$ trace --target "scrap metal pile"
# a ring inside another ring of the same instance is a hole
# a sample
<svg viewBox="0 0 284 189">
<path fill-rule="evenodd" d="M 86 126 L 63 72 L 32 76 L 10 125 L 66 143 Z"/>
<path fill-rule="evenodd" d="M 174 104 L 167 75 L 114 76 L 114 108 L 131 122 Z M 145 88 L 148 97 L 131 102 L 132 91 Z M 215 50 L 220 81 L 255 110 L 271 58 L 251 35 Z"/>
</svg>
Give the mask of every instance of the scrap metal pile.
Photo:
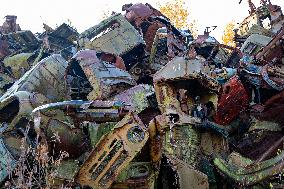
<svg viewBox="0 0 284 189">
<path fill-rule="evenodd" d="M 221 44 L 207 32 L 194 39 L 189 31 L 177 30 L 163 14 L 148 4 L 127 4 L 123 6 L 124 15 L 116 13 L 80 34 L 66 23 L 54 29 L 44 24 L 45 33 L 35 34 L 29 31 L 23 31 L 16 23 L 16 16 L 6 16 L 6 22 L 1 26 L 0 51 L 0 181 L 2 187 L 18 188 L 14 185 L 21 180 L 31 181 L 26 186 L 33 188 L 39 187 L 35 181 L 38 174 L 31 176 L 27 173 L 19 176 L 19 169 L 27 167 L 23 162 L 23 155 L 35 148 L 42 159 L 35 156 L 29 157 L 27 161 L 43 161 L 44 157 L 55 159 L 66 153 L 59 163 L 48 163 L 43 168 L 56 170 L 51 181 L 47 178 L 40 187 L 48 185 L 55 189 L 67 185 L 72 188 L 201 188 L 283 188 L 284 153 L 283 149 L 284 99 L 284 17 L 279 6 L 263 1 L 258 9 L 251 5 L 250 15 L 243 21 L 235 31 L 236 48 Z M 39 154 L 45 147 L 46 153 Z M 265 26 L 268 20 L 269 27 Z"/>
</svg>

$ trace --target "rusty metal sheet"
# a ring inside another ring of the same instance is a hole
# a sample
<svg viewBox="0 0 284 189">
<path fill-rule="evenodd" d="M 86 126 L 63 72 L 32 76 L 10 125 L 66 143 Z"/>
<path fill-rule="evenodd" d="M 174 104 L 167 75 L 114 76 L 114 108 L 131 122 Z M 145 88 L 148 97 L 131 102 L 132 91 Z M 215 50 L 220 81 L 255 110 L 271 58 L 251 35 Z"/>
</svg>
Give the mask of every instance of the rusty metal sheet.
<svg viewBox="0 0 284 189">
<path fill-rule="evenodd" d="M 119 56 L 113 54 L 102 52 L 101 52 L 99 56 L 99 58 L 100 60 L 108 62 L 113 64 L 118 68 L 124 70 L 126 70 L 125 64 L 122 58 Z"/>
<path fill-rule="evenodd" d="M 284 122 L 284 121 L 282 114 L 278 114 L 284 110 L 284 93 L 282 90 L 281 92 L 273 96 L 264 103 L 264 106 L 263 106 L 261 111 L 255 112 L 254 113 L 255 117 L 256 115 L 258 119 L 270 121 L 279 123 L 281 126 Z"/>
<path fill-rule="evenodd" d="M 209 184 L 207 175 L 197 170 L 190 166 L 186 163 L 177 158 L 170 156 L 170 160 L 173 165 L 174 166 L 178 176 L 177 181 L 181 189 L 209 189 Z"/>
<path fill-rule="evenodd" d="M 64 58 L 69 60 L 76 52 L 77 51 L 75 42 L 77 39 L 79 35 L 77 31 L 74 28 L 67 24 L 63 23 L 55 29 L 50 28 L 49 29 L 47 25 L 44 25 L 44 28 L 46 28 L 46 32 L 43 33 L 38 36 L 42 41 L 42 47 L 40 47 L 46 51 L 46 52 L 50 52 L 52 54 L 61 54 Z"/>
<path fill-rule="evenodd" d="M 44 115 L 50 118 L 57 118 L 63 120 L 65 124 L 68 124 L 72 128 L 79 127 L 80 123 L 86 121 L 98 123 L 109 122 L 115 122 L 120 121 L 123 116 L 128 112 L 124 110 L 125 105 L 119 101 L 90 101 L 74 100 L 66 101 L 46 104 L 39 106 L 32 111 L 32 115 L 36 117 Z"/>
<path fill-rule="evenodd" d="M 49 144 L 49 151 L 51 155 L 57 156 L 59 152 L 66 152 L 68 153 L 68 157 L 73 158 L 77 158 L 83 154 L 88 148 L 87 137 L 87 135 L 83 133 L 82 129 L 78 128 L 70 128 L 69 124 L 65 124 L 65 120 L 71 119 L 67 116 L 65 116 L 62 120 L 58 120 L 55 116 L 55 118 L 50 118 L 47 125 L 44 125 L 41 127 L 42 133 L 43 131 L 45 135 Z M 55 136 L 58 137 L 59 141 L 56 141 Z"/>
<path fill-rule="evenodd" d="M 196 165 L 196 159 L 198 152 L 196 151 L 197 145 L 195 145 L 199 143 L 198 137 L 199 139 L 198 134 L 195 129 L 191 126 L 200 123 L 199 119 L 191 117 L 185 114 L 180 114 L 172 112 L 168 112 L 161 115 L 156 116 L 153 120 L 150 121 L 149 128 L 150 156 L 154 166 L 159 167 L 161 162 L 162 154 L 174 155 L 174 156 L 179 158 L 192 165 Z M 172 118 L 170 117 L 174 117 L 178 118 L 177 122 L 173 123 Z"/>
<path fill-rule="evenodd" d="M 128 12 L 133 12 L 134 15 L 135 13 L 135 17 L 146 18 L 152 15 L 153 14 L 153 10 L 151 10 L 151 8 L 146 5 L 145 5 L 141 3 L 136 3 L 138 4 L 135 4 L 131 6 L 126 9 L 126 16 L 127 18 L 127 14 L 131 14 Z"/>
<path fill-rule="evenodd" d="M 18 16 L 12 15 L 6 15 L 5 17 L 6 19 L 2 26 L 0 26 L 0 32 L 4 34 L 8 34 L 9 33 L 20 31 L 21 29 L 19 25 L 19 24 L 16 23 L 17 17 Z"/>
<path fill-rule="evenodd" d="M 108 101 L 89 101 L 73 100 L 47 104 L 38 107 L 33 110 L 32 113 L 35 125 L 35 129 L 37 132 L 48 145 L 49 152 L 53 156 L 57 156 L 59 152 L 64 151 L 68 153 L 70 158 L 77 158 L 90 149 L 90 142 L 94 145 L 101 136 L 92 132 L 93 125 L 94 127 L 104 127 L 106 122 L 113 122 L 115 123 L 121 120 L 126 113 L 123 109 L 124 105 L 120 102 Z M 89 128 L 89 135 L 83 132 L 82 126 Z"/>
<path fill-rule="evenodd" d="M 266 128 L 264 129 L 260 129 L 251 131 L 246 133 L 246 136 L 243 137 L 238 140 L 236 146 L 236 151 L 240 153 L 244 156 L 253 160 L 256 160 L 262 156 L 270 147 L 273 144 L 282 137 L 281 132 L 279 131 L 270 131 Z M 276 155 L 278 150 L 274 150 L 274 153 L 271 155 Z M 281 144 L 277 146 L 281 149 Z M 268 157 L 271 158 L 271 157 L 272 156 Z M 270 126 L 265 126 L 268 127 Z"/>
<path fill-rule="evenodd" d="M 240 80 L 239 80 L 237 76 L 235 76 L 232 78 L 226 83 L 222 86 L 222 92 L 219 97 L 216 115 L 215 118 L 216 123 L 223 125 L 226 125 L 230 123 L 238 116 L 241 111 L 246 109 L 248 107 L 249 99 L 247 92 L 244 87 Z"/>
<path fill-rule="evenodd" d="M 253 34 L 249 36 L 244 43 L 241 48 L 241 52 L 248 55 L 253 55 L 257 53 L 264 47 L 272 40 L 272 38 L 265 36 L 257 34 Z"/>
<path fill-rule="evenodd" d="M 3 182 L 6 177 L 11 174 L 14 169 L 16 166 L 17 161 L 15 159 L 9 151 L 5 145 L 3 140 L 4 139 L 0 138 L 0 182 Z"/>
<path fill-rule="evenodd" d="M 146 188 L 153 189 L 155 184 L 155 172 L 152 166 L 151 162 L 131 162 L 119 175 L 117 179 L 113 184 L 111 187 L 112 189 L 127 188 L 134 188 L 141 189 Z"/>
<path fill-rule="evenodd" d="M 5 38 L 1 36 L 0 41 L 0 59 L 2 59 L 11 53 L 8 47 L 9 47 L 9 43 L 8 42 L 6 38 L 5 40 Z"/>
<path fill-rule="evenodd" d="M 13 86 L 0 98 L 0 102 L 14 93 L 18 91 L 26 91 L 31 93 L 34 92 L 41 93 L 53 102 L 59 101 L 63 98 L 69 99 L 68 94 L 68 89 L 65 82 L 65 73 L 68 63 L 68 62 L 63 59 L 60 55 L 54 54 L 42 60 L 34 66 L 22 76 L 19 80 L 15 82 Z"/>
<path fill-rule="evenodd" d="M 150 25 L 144 33 L 144 35 L 143 35 L 146 45 L 146 46 L 145 50 L 149 52 L 150 52 L 154 41 L 157 30 L 163 26 L 163 25 L 159 23 L 154 23 L 156 22 L 152 23 L 151 22 L 149 23 Z"/>
<path fill-rule="evenodd" d="M 211 154 L 218 153 L 218 154 L 224 152 L 228 152 L 228 146 L 225 145 L 226 143 L 224 138 L 223 137 L 211 132 L 204 132 L 202 133 L 201 134 L 201 140 L 200 145 L 203 153 L 210 156 Z"/>
<path fill-rule="evenodd" d="M 2 36 L 3 38 L 7 40 L 9 45 L 8 48 L 11 53 L 15 54 L 21 52 L 32 52 L 38 48 L 39 48 L 39 42 L 38 40 L 32 32 L 28 30 L 24 31 L 20 31 L 13 33 L 6 34 Z"/>
<path fill-rule="evenodd" d="M 162 81 L 171 80 L 183 78 L 188 78 L 193 77 L 191 78 L 196 78 L 201 71 L 203 66 L 200 61 L 196 59 L 194 60 L 186 60 L 186 58 L 184 57 L 176 57 L 171 61 L 164 67 L 155 74 L 153 78 L 155 83 L 156 82 L 161 80 Z"/>
<path fill-rule="evenodd" d="M 167 32 L 166 28 L 161 28 L 157 30 L 153 43 L 152 42 L 151 52 L 149 60 L 149 65 L 155 72 L 159 70 L 168 63 L 169 60 L 167 56 Z"/>
<path fill-rule="evenodd" d="M 262 79 L 268 84 L 270 88 L 280 91 L 282 91 L 284 88 L 284 74 L 282 70 L 276 67 L 274 68 L 268 67 L 268 65 L 264 65 L 266 66 L 263 66 L 261 71 Z"/>
<path fill-rule="evenodd" d="M 79 34 L 78 33 L 75 29 L 65 23 L 62 24 L 50 33 L 48 34 L 51 36 L 58 38 L 66 39 L 70 41 L 71 41 L 71 42 L 76 40 Z"/>
<path fill-rule="evenodd" d="M 213 37 L 206 34 L 202 35 L 198 35 L 196 39 L 191 43 L 194 44 L 198 44 L 200 46 L 205 46 L 214 44 L 216 44 L 214 45 L 219 44 L 217 40 Z"/>
<path fill-rule="evenodd" d="M 244 67 L 246 68 L 240 69 L 244 72 L 242 74 L 243 78 L 247 80 L 250 84 L 259 88 L 273 89 L 275 90 L 282 91 L 284 88 L 284 74 L 281 68 L 282 67 L 279 67 L 267 64 L 263 66 L 262 66 L 255 64 L 249 63 Z"/>
<path fill-rule="evenodd" d="M 31 63 L 30 58 L 35 54 L 33 53 L 20 53 L 13 56 L 6 57 L 3 61 L 5 67 L 11 70 L 11 76 L 16 79 L 18 79 L 24 75 L 31 67 L 32 65 L 32 61 Z"/>
<path fill-rule="evenodd" d="M 221 158 L 216 158 L 214 159 L 214 163 L 220 171 L 226 175 L 228 177 L 238 183 L 244 185 L 242 186 L 247 186 L 255 184 L 282 172 L 284 167 L 283 156 L 284 156 L 284 152 L 281 152 L 280 154 L 268 160 L 260 162 L 255 162 L 255 163 L 246 159 L 239 155 L 238 156 L 239 160 L 240 159 L 239 163 L 233 162 L 229 160 L 230 161 L 227 161 Z"/>
<path fill-rule="evenodd" d="M 270 1 L 268 5 L 267 4 L 267 9 L 268 9 L 270 14 L 270 18 L 271 24 L 270 22 L 271 27 L 271 31 L 275 34 L 277 34 L 281 29 L 282 27 L 283 29 L 284 20 L 284 16 L 280 6 L 276 5 L 272 5 Z"/>
<path fill-rule="evenodd" d="M 170 22 L 166 17 L 162 16 L 157 16 L 159 17 L 154 17 L 153 19 L 162 24 L 167 28 L 167 41 L 166 39 L 167 47 L 167 55 L 169 59 L 170 60 L 177 56 L 181 56 L 180 57 L 185 55 L 187 47 L 186 46 L 186 39 L 190 38 L 190 33 L 189 36 L 186 36 L 184 32 L 182 32 L 173 25 Z"/>
<path fill-rule="evenodd" d="M 198 162 L 199 147 L 200 141 L 200 134 L 197 130 L 193 125 L 200 123 L 200 119 L 189 116 L 183 113 L 178 113 L 172 110 L 172 111 L 168 110 L 168 112 L 154 118 L 150 123 L 149 129 L 150 135 L 150 144 L 158 146 L 151 146 L 151 156 L 154 162 L 158 163 L 161 157 L 162 150 L 164 154 L 171 155 L 182 160 L 189 165 L 193 166 L 197 166 Z M 160 148 L 162 141 L 162 149 L 158 149 Z M 156 137 L 163 137 L 161 139 Z"/>
<path fill-rule="evenodd" d="M 261 60 L 262 62 L 262 64 L 266 64 L 270 62 L 278 60 L 284 57 L 283 49 L 283 44 L 284 28 L 282 28 L 282 30 L 266 45 L 263 50 L 256 54 L 256 58 Z"/>
<path fill-rule="evenodd" d="M 53 101 L 60 101 L 64 96 L 67 100 L 69 97 L 65 95 L 68 93 L 64 80 L 65 70 L 67 66 L 67 62 L 59 55 L 53 55 L 44 59 L 32 68 L 27 72 L 17 81 L 14 84 L 0 99 L 0 107 L 2 118 L 1 122 L 6 122 L 9 126 L 9 130 L 13 129 L 17 124 L 24 126 L 28 123 L 31 113 L 35 106 L 41 105 L 45 103 L 49 103 Z"/>
<path fill-rule="evenodd" d="M 179 80 L 194 79 L 198 80 L 205 86 L 210 89 L 214 91 L 218 91 L 220 89 L 220 85 L 217 80 L 214 79 L 214 78 L 207 74 L 205 68 L 204 63 L 202 60 L 196 59 L 190 60 L 185 57 L 176 57 L 172 60 L 165 66 L 156 73 L 153 77 L 154 83 L 160 82 Z"/>
<path fill-rule="evenodd" d="M 0 73 L 0 99 L 2 95 L 12 86 L 15 81 L 15 79 L 11 77 L 6 74 L 2 73 Z"/>
<path fill-rule="evenodd" d="M 140 84 L 120 93 L 114 97 L 114 100 L 118 101 L 122 101 L 127 105 L 126 108 L 127 109 L 131 111 L 139 113 L 149 107 L 150 107 L 149 101 L 146 98 L 154 94 L 154 89 L 152 86 L 143 84 Z"/>
<path fill-rule="evenodd" d="M 20 92 L 16 92 L 9 96 L 3 99 L 1 99 L 0 104 L 0 122 L 8 124 L 8 129 L 7 127 L 6 131 L 10 131 L 14 129 L 15 129 L 16 124 L 17 125 L 25 127 L 28 123 L 30 117 L 30 113 L 31 113 L 33 109 L 32 94 L 26 91 L 18 91 Z"/>
<path fill-rule="evenodd" d="M 71 159 L 73 160 L 63 160 L 60 165 L 56 168 L 57 174 L 56 173 L 55 184 L 53 185 L 56 185 L 56 183 L 61 183 L 57 186 L 59 187 L 67 181 L 72 182 L 79 168 L 78 161 Z"/>
<path fill-rule="evenodd" d="M 81 48 L 85 47 L 86 48 L 95 49 L 95 50 L 114 54 L 120 56 L 128 52 L 132 49 L 140 45 L 145 43 L 143 39 L 135 28 L 120 14 L 116 14 L 107 19 L 103 21 L 97 25 L 87 30 L 80 34 L 79 39 L 79 44 Z"/>
<path fill-rule="evenodd" d="M 156 16 L 163 16 L 162 13 L 155 9 L 150 5 L 146 3 L 145 5 L 141 3 L 140 3 L 129 6 L 126 10 L 126 12 L 125 16 L 128 21 L 133 24 L 135 28 L 142 34 L 146 44 L 146 51 L 150 52 L 152 47 L 153 42 L 156 34 L 156 31 L 163 26 L 161 23 L 157 22 L 158 21 L 154 22 L 151 19 L 151 17 Z"/>
<path fill-rule="evenodd" d="M 130 113 L 124 117 L 125 118 L 118 122 L 113 131 L 102 138 L 90 154 L 88 158 L 81 167 L 76 178 L 77 181 L 83 186 L 88 186 L 100 188 L 109 188 L 123 168 L 125 168 L 145 144 L 148 139 L 149 135 L 145 127 L 139 118 L 134 114 Z"/>
<path fill-rule="evenodd" d="M 104 99 L 111 96 L 123 91 L 127 89 L 136 84 L 136 82 L 127 71 L 120 69 L 109 63 L 100 61 L 96 56 L 95 51 L 89 50 L 83 50 L 85 51 L 80 51 L 76 54 L 74 58 L 78 61 L 86 76 L 93 87 L 93 91 L 90 92 L 87 97 L 89 100 Z"/>
</svg>

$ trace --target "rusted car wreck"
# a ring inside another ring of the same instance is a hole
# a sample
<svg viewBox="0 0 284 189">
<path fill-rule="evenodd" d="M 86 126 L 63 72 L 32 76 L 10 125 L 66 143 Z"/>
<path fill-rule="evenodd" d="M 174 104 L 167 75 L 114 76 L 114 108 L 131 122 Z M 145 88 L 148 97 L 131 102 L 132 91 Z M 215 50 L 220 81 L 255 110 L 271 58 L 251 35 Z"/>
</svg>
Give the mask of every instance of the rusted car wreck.
<svg viewBox="0 0 284 189">
<path fill-rule="evenodd" d="M 8 15 L 6 21 L 0 28 L 0 182 L 0 188 L 92 188 L 96 189 L 117 188 L 163 189 L 178 188 L 186 189 L 251 188 L 283 188 L 284 158 L 284 139 L 283 130 L 284 118 L 281 113 L 284 108 L 284 17 L 280 7 L 264 0 L 258 9 L 249 0 L 250 14 L 235 30 L 236 48 L 220 44 L 208 31 L 194 38 L 189 31 L 183 31 L 172 25 L 169 19 L 149 4 L 127 4 L 122 7 L 124 14 L 116 13 L 80 34 L 66 23 L 54 29 L 44 24 L 45 33 L 35 35 L 29 31 L 23 31 L 16 23 L 16 16 Z M 264 27 L 263 22 L 268 17 L 271 27 Z"/>
</svg>

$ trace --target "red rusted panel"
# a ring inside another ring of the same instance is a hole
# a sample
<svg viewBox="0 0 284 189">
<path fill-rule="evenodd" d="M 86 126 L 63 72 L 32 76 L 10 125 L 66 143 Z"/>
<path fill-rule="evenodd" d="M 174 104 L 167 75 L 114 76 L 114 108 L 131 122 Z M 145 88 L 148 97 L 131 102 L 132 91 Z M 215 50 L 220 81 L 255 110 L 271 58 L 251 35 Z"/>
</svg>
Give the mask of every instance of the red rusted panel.
<svg viewBox="0 0 284 189">
<path fill-rule="evenodd" d="M 284 136 L 281 132 L 276 132 L 266 131 L 261 134 L 258 132 L 253 132 L 247 133 L 246 132 L 247 136 L 243 137 L 239 140 L 235 150 L 240 153 L 244 155 L 246 157 L 255 160 L 262 158 L 262 157 L 267 151 L 270 148 L 274 145 L 278 143 L 276 142 Z M 269 159 L 273 157 L 274 156 L 276 156 L 278 147 L 276 150 L 272 150 L 271 153 L 264 159 Z M 279 147 L 279 144 L 276 146 Z"/>
<path fill-rule="evenodd" d="M 123 59 L 119 56 L 109 53 L 102 52 L 101 57 L 100 55 L 100 59 L 103 61 L 106 61 L 111 63 L 117 67 L 118 68 L 123 70 L 127 70 L 126 69 Z"/>
<path fill-rule="evenodd" d="M 282 125 L 284 124 L 284 116 L 280 113 L 278 112 L 283 112 L 284 110 L 284 91 L 283 91 L 278 94 L 273 96 L 268 100 L 264 103 L 263 109 L 257 113 L 252 114 L 258 118 L 258 119 L 263 120 L 271 121 L 276 122 Z"/>
<path fill-rule="evenodd" d="M 155 23 L 151 23 L 151 24 L 148 28 L 143 34 L 146 45 L 146 51 L 151 52 L 151 50 L 154 40 L 157 30 L 163 26 L 163 25 L 157 22 L 153 22 Z"/>
<path fill-rule="evenodd" d="M 151 6 L 152 5 L 139 3 L 131 6 L 126 9 L 126 14 L 125 16 L 128 21 L 134 25 L 134 27 L 142 32 L 144 40 L 145 40 L 146 44 L 146 51 L 150 52 L 152 47 L 153 42 L 156 34 L 156 31 L 164 25 L 160 24 L 162 23 L 149 21 L 150 16 L 164 16 L 160 12 Z"/>
<path fill-rule="evenodd" d="M 240 112 L 248 107 L 249 101 L 249 97 L 243 85 L 237 76 L 236 76 L 232 78 L 223 86 L 222 91 L 220 94 L 217 108 L 217 112 L 215 117 L 215 121 L 219 124 L 226 125 L 232 122 Z"/>
<path fill-rule="evenodd" d="M 139 4 L 135 4 L 126 9 L 127 12 L 130 13 L 128 12 L 132 12 L 134 13 L 136 17 L 145 18 L 150 16 L 154 13 L 153 12 L 149 6 L 148 8 L 148 6 L 141 3 L 137 3 Z"/>
</svg>

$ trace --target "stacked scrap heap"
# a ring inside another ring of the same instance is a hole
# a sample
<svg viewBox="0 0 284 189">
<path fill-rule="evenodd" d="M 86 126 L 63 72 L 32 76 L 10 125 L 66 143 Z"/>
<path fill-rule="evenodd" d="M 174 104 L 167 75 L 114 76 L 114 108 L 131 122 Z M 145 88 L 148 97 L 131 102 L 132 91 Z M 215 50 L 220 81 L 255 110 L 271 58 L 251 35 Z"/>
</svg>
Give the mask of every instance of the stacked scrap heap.
<svg viewBox="0 0 284 189">
<path fill-rule="evenodd" d="M 283 188 L 284 156 L 283 146 L 284 104 L 284 17 L 280 7 L 264 0 L 258 9 L 250 2 L 250 14 L 235 30 L 236 49 L 222 44 L 207 32 L 194 38 L 190 32 L 178 29 L 164 15 L 149 4 L 127 4 L 122 7 L 125 14 L 116 13 L 80 34 L 66 23 L 54 29 L 44 24 L 45 32 L 35 35 L 31 31 L 21 30 L 16 21 L 17 16 L 9 15 L 0 30 L 0 188 L 91 188 L 98 189 L 117 188 L 164 189 L 179 188 L 183 189 L 252 188 Z M 269 26 L 263 23 L 269 19 Z"/>
</svg>

